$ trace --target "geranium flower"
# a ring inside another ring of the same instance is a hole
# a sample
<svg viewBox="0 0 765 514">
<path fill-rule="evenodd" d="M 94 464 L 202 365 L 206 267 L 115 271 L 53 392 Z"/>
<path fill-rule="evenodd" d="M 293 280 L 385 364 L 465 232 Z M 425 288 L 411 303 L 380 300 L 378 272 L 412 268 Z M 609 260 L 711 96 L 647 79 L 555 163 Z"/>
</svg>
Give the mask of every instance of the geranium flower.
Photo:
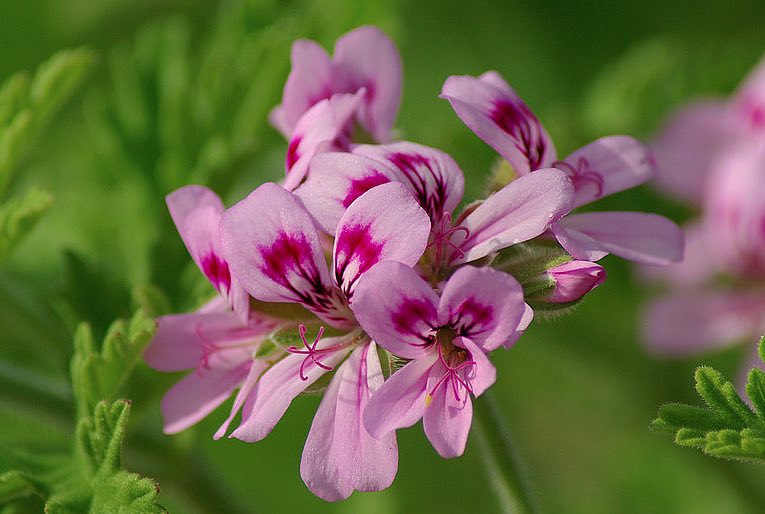
<svg viewBox="0 0 765 514">
<path fill-rule="evenodd" d="M 550 137 L 535 115 L 498 73 L 491 71 L 478 77 L 464 76 L 450 76 L 443 86 L 441 97 L 448 100 L 457 114 L 468 127 L 493 148 L 511 165 L 515 173 L 522 176 L 536 173 L 540 169 L 554 167 L 564 171 L 573 183 L 575 191 L 574 207 L 581 207 L 603 197 L 638 185 L 650 179 L 654 172 L 654 162 L 646 146 L 629 136 L 613 136 L 602 138 L 576 151 L 561 161 L 557 159 L 556 150 Z M 589 212 L 570 215 L 553 225 L 552 230 L 561 245 L 575 258 L 590 261 L 597 261 L 609 253 L 634 261 L 653 264 L 667 264 L 682 259 L 682 234 L 678 227 L 668 219 L 654 214 L 629 212 Z"/>
</svg>

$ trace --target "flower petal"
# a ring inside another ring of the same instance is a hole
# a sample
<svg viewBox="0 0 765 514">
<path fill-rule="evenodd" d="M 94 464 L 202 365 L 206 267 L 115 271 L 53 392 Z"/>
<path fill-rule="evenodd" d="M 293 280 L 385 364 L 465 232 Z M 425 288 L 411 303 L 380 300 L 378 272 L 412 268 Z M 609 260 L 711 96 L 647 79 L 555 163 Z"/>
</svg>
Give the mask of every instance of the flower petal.
<svg viewBox="0 0 765 514">
<path fill-rule="evenodd" d="M 675 223 L 664 217 L 648 213 L 626 212 L 591 212 L 568 216 L 557 224 L 554 230 L 559 242 L 571 255 L 578 259 L 596 261 L 608 252 L 629 260 L 646 264 L 662 265 L 680 261 L 683 256 L 683 232 Z"/>
<path fill-rule="evenodd" d="M 328 98 L 334 93 L 332 79 L 332 66 L 329 55 L 319 44 L 310 40 L 301 39 L 294 42 L 291 49 L 291 70 L 284 87 L 282 103 L 276 109 L 276 114 L 271 116 L 277 123 L 273 125 L 287 137 L 289 136 L 300 118 L 314 105 L 323 99 Z"/>
<path fill-rule="evenodd" d="M 451 241 L 461 246 L 461 253 L 455 253 L 452 258 L 454 264 L 472 261 L 504 248 L 533 238 L 541 234 L 554 222 L 571 210 L 574 192 L 571 182 L 562 171 L 555 169 L 537 170 L 529 175 L 518 178 L 487 199 L 464 219 L 460 225 L 469 231 L 467 238 L 461 241 L 455 239 Z"/>
<path fill-rule="evenodd" d="M 361 145 L 354 148 L 353 152 L 383 162 L 389 167 L 399 171 L 399 180 L 408 187 L 421 206 L 425 209 L 434 224 L 440 222 L 444 214 L 451 214 L 462 199 L 464 191 L 464 174 L 452 157 L 440 150 L 409 142 L 398 142 L 393 144 L 376 146 L 370 145 Z"/>
<path fill-rule="evenodd" d="M 384 382 L 375 344 L 369 343 L 358 347 L 339 368 L 326 391 L 314 419 L 303 450 L 300 469 L 301 477 L 312 492 L 326 501 L 337 501 L 347 498 L 354 490 L 365 491 L 378 491 L 391 486 L 397 470 L 398 456 L 395 432 L 378 439 L 373 438 L 362 425 L 362 413 L 368 404 L 370 397 Z"/>
<path fill-rule="evenodd" d="M 233 419 L 242 408 L 245 402 L 249 397 L 252 391 L 263 372 L 268 368 L 269 363 L 263 360 L 253 360 L 252 364 L 249 371 L 236 396 L 228 417 L 215 433 L 213 439 L 217 440 L 223 437 L 226 433 Z"/>
<path fill-rule="evenodd" d="M 449 279 L 442 291 L 438 310 L 440 324 L 453 326 L 457 335 L 470 339 L 482 349 L 488 351 L 498 348 L 513 336 L 517 330 L 525 308 L 523 291 L 519 283 L 511 275 L 488 267 L 478 268 L 470 266 L 464 266 L 456 271 Z"/>
<path fill-rule="evenodd" d="M 282 417 L 294 398 L 329 371 L 314 364 L 310 357 L 292 352 L 262 374 L 247 398 L 242 409 L 242 424 L 229 436 L 248 442 L 256 442 L 266 437 Z M 338 347 L 323 354 L 320 361 L 323 366 L 331 368 L 338 364 L 349 353 L 342 337 L 321 339 L 316 349 L 328 349 Z M 301 379 L 301 366 L 303 370 L 303 375 L 307 380 Z"/>
<path fill-rule="evenodd" d="M 221 219 L 221 236 L 224 253 L 234 273 L 253 297 L 264 302 L 295 302 L 301 304 L 334 326 L 348 326 L 352 318 L 330 279 L 318 234 L 309 215 L 295 196 L 276 184 L 268 183 L 261 186 L 226 212 Z"/>
<path fill-rule="evenodd" d="M 647 146 L 634 138 L 627 136 L 609 136 L 597 140 L 574 152 L 561 162 L 556 162 L 555 166 L 568 174 L 575 187 L 575 208 L 608 195 L 634 187 L 649 180 L 654 176 L 656 169 L 655 159 Z"/>
<path fill-rule="evenodd" d="M 415 270 L 400 262 L 386 261 L 380 263 L 364 274 L 355 291 L 352 306 L 359 324 L 372 339 L 395 355 L 405 358 L 417 358 L 428 352 L 427 348 L 433 341 L 432 333 L 439 327 L 437 308 L 439 299 L 429 284 L 420 277 Z"/>
<path fill-rule="evenodd" d="M 749 74 L 737 92 L 733 100 L 733 110 L 735 117 L 735 122 L 745 130 L 747 135 L 762 136 L 765 132 L 765 57 L 763 57 L 758 64 Z"/>
<path fill-rule="evenodd" d="M 644 317 L 643 328 L 644 340 L 651 352 L 663 356 L 681 356 L 698 354 L 711 350 L 724 347 L 751 337 L 763 328 L 763 318 L 762 314 L 765 310 L 765 294 L 760 293 L 691 291 L 685 291 L 658 299 L 651 304 Z"/>
<path fill-rule="evenodd" d="M 247 375 L 249 365 L 245 364 L 231 368 L 212 368 L 201 373 L 192 372 L 174 385 L 164 396 L 161 403 L 161 408 L 164 421 L 164 432 L 169 435 L 182 431 L 200 421 L 226 400 Z"/>
<path fill-rule="evenodd" d="M 470 338 L 461 337 L 455 339 L 455 345 L 465 348 L 469 353 L 470 359 L 476 363 L 471 371 L 469 377 L 472 396 L 478 397 L 496 382 L 496 369 L 489 360 L 483 349 L 476 345 Z"/>
<path fill-rule="evenodd" d="M 413 360 L 391 375 L 373 395 L 363 412 L 363 419 L 364 425 L 368 432 L 375 437 L 380 438 L 398 429 L 411 426 L 421 419 L 426 407 L 427 383 L 430 369 L 438 359 L 436 352 L 429 352 Z"/>
<path fill-rule="evenodd" d="M 342 152 L 328 152 L 315 156 L 310 165 L 311 171 L 309 177 L 295 192 L 301 199 L 307 209 L 324 231 L 334 236 L 340 219 L 347 208 L 359 197 L 372 188 L 393 181 L 399 181 L 399 174 L 383 163 L 360 155 Z"/>
<path fill-rule="evenodd" d="M 167 195 L 166 202 L 172 218 L 193 260 L 215 288 L 226 300 L 243 321 L 247 319 L 249 307 L 249 297 L 237 279 L 231 275 L 229 265 L 222 255 L 219 233 L 219 223 L 224 207 L 218 196 L 210 190 L 202 186 L 190 185 L 181 188 Z"/>
<path fill-rule="evenodd" d="M 546 130 L 524 102 L 496 72 L 488 72 L 478 78 L 470 76 L 450 76 L 443 85 L 440 97 L 448 100 L 458 116 L 468 127 L 510 163 L 517 173 L 523 175 L 538 169 L 549 167 L 556 159 L 554 146 Z"/>
<path fill-rule="evenodd" d="M 428 439 L 441 457 L 450 458 L 460 456 L 464 451 L 472 421 L 472 400 L 465 390 L 459 399 L 455 398 L 450 383 L 444 383 L 436 389 L 423 415 L 423 428 Z M 441 378 L 446 371 L 442 365 L 438 364 L 431 369 L 428 382 L 428 391 Z"/>
<path fill-rule="evenodd" d="M 397 261 L 409 266 L 414 266 L 423 254 L 425 250 L 430 231 L 430 222 L 425 212 L 418 204 L 403 184 L 397 183 L 388 183 L 376 187 L 366 192 L 350 205 L 340 220 L 334 244 L 333 268 L 335 281 L 348 298 L 351 299 L 357 280 L 374 265 L 383 260 Z"/>
<path fill-rule="evenodd" d="M 377 141 L 384 142 L 390 139 L 391 131 L 398 113 L 402 87 L 402 65 L 400 56 L 394 42 L 378 28 L 371 26 L 364 26 L 351 31 L 337 40 L 332 61 L 335 68 L 336 87 L 341 91 L 355 91 L 361 88 L 366 88 L 365 102 L 368 106 L 363 111 L 359 121 Z"/>
<path fill-rule="evenodd" d="M 524 311 L 518 326 L 515 332 L 503 345 L 504 348 L 507 349 L 511 348 L 520 338 L 524 333 L 533 320 L 534 316 L 533 310 L 528 304 L 524 303 Z"/>
</svg>

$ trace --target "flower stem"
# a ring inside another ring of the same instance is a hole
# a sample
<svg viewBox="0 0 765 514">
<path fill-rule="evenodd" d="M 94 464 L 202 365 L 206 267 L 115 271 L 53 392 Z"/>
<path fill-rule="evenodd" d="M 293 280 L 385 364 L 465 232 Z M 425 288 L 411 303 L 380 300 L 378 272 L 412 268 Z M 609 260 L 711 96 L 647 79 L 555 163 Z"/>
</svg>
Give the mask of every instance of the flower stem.
<svg viewBox="0 0 765 514">
<path fill-rule="evenodd" d="M 521 466 L 507 427 L 502 417 L 496 401 L 491 392 L 487 391 L 483 394 L 475 411 L 475 418 L 474 423 L 476 439 L 494 491 L 502 508 L 502 512 L 506 514 L 531 514 L 538 512 L 532 501 L 525 475 Z"/>
</svg>

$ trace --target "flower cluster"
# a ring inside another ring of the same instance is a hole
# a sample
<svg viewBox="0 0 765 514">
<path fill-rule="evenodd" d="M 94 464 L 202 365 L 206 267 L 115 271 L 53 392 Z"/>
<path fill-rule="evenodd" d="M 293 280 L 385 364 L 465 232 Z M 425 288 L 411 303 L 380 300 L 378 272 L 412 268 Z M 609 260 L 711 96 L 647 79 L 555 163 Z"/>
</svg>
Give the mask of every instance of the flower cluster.
<svg viewBox="0 0 765 514">
<path fill-rule="evenodd" d="M 690 104 L 671 117 L 657 139 L 656 152 L 660 166 L 657 182 L 664 190 L 698 208 L 699 216 L 684 229 L 688 243 L 686 258 L 682 263 L 658 270 L 646 270 L 647 275 L 658 279 L 671 289 L 649 307 L 644 324 L 645 340 L 650 349 L 659 355 L 676 356 L 698 353 L 748 339 L 752 342 L 745 370 L 761 365 L 755 342 L 765 329 L 765 167 L 765 59 L 757 67 L 729 100 L 707 100 Z"/>
<path fill-rule="evenodd" d="M 552 142 L 537 118 L 497 73 L 448 78 L 442 93 L 462 120 L 505 158 L 511 177 L 495 193 L 456 212 L 463 198 L 464 176 L 455 160 L 440 150 L 405 141 L 390 142 L 401 94 L 401 62 L 393 42 L 375 27 L 361 27 L 340 38 L 331 57 L 317 43 L 297 40 L 292 49 L 292 65 L 282 101 L 269 118 L 288 140 L 283 183 L 265 183 L 226 211 L 214 193 L 200 186 L 187 186 L 167 196 L 173 219 L 194 261 L 220 294 L 197 312 L 159 318 L 159 331 L 144 356 L 150 365 L 163 371 L 193 370 L 167 393 L 162 403 L 166 432 L 174 433 L 196 423 L 237 391 L 229 417 L 214 436 L 223 438 L 238 415 L 242 420 L 229 436 L 253 443 L 267 436 L 297 396 L 307 390 L 324 392 L 305 445 L 299 472 L 312 493 L 331 501 L 347 498 L 354 490 L 375 491 L 391 485 L 397 469 L 396 431 L 422 420 L 425 434 L 441 457 L 462 455 L 472 421 L 472 400 L 493 385 L 497 374 L 489 358 L 493 350 L 512 347 L 533 319 L 533 306 L 565 306 L 575 303 L 605 279 L 605 270 L 594 262 L 609 253 L 653 264 L 679 260 L 682 252 L 681 230 L 668 220 L 648 213 L 570 213 L 573 209 L 650 179 L 655 167 L 646 146 L 627 136 L 605 137 L 558 161 Z"/>
</svg>

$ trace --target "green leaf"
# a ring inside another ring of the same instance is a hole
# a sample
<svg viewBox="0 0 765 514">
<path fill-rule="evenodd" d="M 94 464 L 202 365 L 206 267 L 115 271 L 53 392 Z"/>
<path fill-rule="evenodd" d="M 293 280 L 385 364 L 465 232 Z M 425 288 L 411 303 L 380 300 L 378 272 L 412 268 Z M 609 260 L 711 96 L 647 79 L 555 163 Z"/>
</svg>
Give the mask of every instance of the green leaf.
<svg viewBox="0 0 765 514">
<path fill-rule="evenodd" d="M 0 261 L 7 257 L 12 249 L 34 225 L 44 212 L 48 210 L 53 202 L 53 197 L 47 192 L 34 188 L 26 192 L 23 196 L 13 197 L 4 203 L 0 205 Z"/>
<path fill-rule="evenodd" d="M 664 405 L 659 409 L 658 418 L 652 422 L 651 428 L 658 431 L 675 433 L 675 441 L 678 445 L 699 449 L 709 455 L 721 458 L 765 463 L 765 373 L 757 369 L 750 370 L 746 387 L 747 393 L 756 413 L 744 401 L 731 383 L 725 380 L 719 372 L 711 368 L 702 366 L 696 370 L 696 390 L 705 402 L 706 408 L 674 403 Z M 765 342 L 764 337 L 760 342 L 761 358 Z"/>
<path fill-rule="evenodd" d="M 71 366 L 72 382 L 79 416 L 92 411 L 96 404 L 102 400 L 110 401 L 114 399 L 134 367 L 140 360 L 143 351 L 152 338 L 156 330 L 156 323 L 139 310 L 130 321 L 117 320 L 109 329 L 100 348 L 96 348 L 90 326 L 84 323 L 79 326 L 75 334 L 74 341 L 75 350 Z"/>
</svg>

